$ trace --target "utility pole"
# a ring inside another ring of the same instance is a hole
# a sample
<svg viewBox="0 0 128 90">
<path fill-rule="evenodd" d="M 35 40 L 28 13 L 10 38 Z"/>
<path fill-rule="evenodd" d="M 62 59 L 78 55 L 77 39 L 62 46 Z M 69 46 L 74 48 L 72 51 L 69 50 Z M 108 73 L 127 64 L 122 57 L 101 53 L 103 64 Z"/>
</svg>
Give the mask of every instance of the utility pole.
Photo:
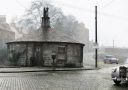
<svg viewBox="0 0 128 90">
<path fill-rule="evenodd" d="M 98 53 L 98 49 L 97 46 L 98 46 L 97 33 L 97 6 L 95 6 L 95 46 L 96 44 L 95 53 L 95 66 L 97 69 L 98 64 L 97 66 Z"/>
<path fill-rule="evenodd" d="M 115 43 L 113 39 L 113 48 L 116 46 L 114 45 Z"/>
</svg>

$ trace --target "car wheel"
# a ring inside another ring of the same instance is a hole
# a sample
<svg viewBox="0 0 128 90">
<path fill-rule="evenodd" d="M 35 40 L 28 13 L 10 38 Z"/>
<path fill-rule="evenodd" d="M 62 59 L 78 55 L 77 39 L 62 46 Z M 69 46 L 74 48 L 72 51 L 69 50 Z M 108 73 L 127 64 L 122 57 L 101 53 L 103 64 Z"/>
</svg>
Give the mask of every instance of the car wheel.
<svg viewBox="0 0 128 90">
<path fill-rule="evenodd" d="M 120 85 L 121 81 L 113 80 L 116 85 Z"/>
</svg>

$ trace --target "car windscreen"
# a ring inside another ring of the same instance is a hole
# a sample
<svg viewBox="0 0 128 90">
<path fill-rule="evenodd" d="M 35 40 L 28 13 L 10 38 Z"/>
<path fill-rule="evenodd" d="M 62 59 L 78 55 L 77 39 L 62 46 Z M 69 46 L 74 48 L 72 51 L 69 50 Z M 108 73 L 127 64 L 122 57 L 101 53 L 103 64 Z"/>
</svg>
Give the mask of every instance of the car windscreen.
<svg viewBox="0 0 128 90">
<path fill-rule="evenodd" d="M 106 56 L 106 58 L 113 58 L 113 56 Z"/>
</svg>

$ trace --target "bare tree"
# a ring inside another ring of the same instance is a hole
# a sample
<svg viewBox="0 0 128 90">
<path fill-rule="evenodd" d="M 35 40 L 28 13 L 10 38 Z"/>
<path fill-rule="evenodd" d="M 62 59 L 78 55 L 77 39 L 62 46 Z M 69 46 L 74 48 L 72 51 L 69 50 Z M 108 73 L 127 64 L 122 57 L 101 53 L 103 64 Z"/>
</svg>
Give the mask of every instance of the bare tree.
<svg viewBox="0 0 128 90">
<path fill-rule="evenodd" d="M 56 30 L 60 30 L 64 32 L 70 37 L 74 39 L 77 39 L 78 38 L 78 34 L 76 34 L 80 31 L 78 29 L 80 28 L 80 24 L 82 24 L 78 22 L 75 18 L 76 17 L 69 15 L 71 16 L 65 16 L 60 8 L 58 8 L 51 4 L 50 1 L 46 0 L 34 0 L 31 4 L 30 8 L 27 11 L 26 9 L 26 13 L 21 19 L 17 20 L 17 22 L 19 26 L 26 29 L 27 30 L 37 30 L 41 25 L 41 19 L 43 15 L 43 8 L 45 7 L 49 7 L 49 14 L 51 27 L 55 28 Z M 86 28 L 82 26 L 81 28 L 86 29 Z"/>
<path fill-rule="evenodd" d="M 26 11 L 26 14 L 17 22 L 23 27 L 29 29 L 33 28 L 34 29 L 38 29 L 40 27 L 41 23 L 41 18 L 43 15 L 43 8 L 47 6 L 47 7 L 51 8 L 49 10 L 49 14 L 51 22 L 51 25 L 53 28 L 58 18 L 62 18 L 64 16 L 61 10 L 61 9 L 55 7 L 51 4 L 50 3 L 49 1 L 43 0 L 35 0 L 37 1 L 33 1 L 30 8 Z"/>
</svg>

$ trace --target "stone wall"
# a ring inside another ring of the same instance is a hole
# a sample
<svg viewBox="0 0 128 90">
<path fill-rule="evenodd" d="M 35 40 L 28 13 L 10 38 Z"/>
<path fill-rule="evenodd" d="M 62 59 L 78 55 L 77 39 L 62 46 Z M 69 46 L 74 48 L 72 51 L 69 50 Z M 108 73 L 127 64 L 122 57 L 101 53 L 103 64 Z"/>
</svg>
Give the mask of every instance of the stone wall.
<svg viewBox="0 0 128 90">
<path fill-rule="evenodd" d="M 49 43 L 51 42 L 47 43 L 31 43 L 25 42 L 27 43 L 17 43 L 13 44 L 15 43 L 8 44 L 9 58 L 13 58 L 14 59 L 15 54 L 20 56 L 16 57 L 18 59 L 17 61 L 17 65 L 24 66 L 53 66 L 53 64 L 56 66 L 71 66 L 69 65 L 78 66 L 82 66 L 83 58 L 83 45 L 79 44 L 71 43 L 73 44 L 63 43 Z M 54 62 L 52 56 L 55 55 L 55 57 Z M 13 59 L 12 61 L 14 61 Z"/>
</svg>

